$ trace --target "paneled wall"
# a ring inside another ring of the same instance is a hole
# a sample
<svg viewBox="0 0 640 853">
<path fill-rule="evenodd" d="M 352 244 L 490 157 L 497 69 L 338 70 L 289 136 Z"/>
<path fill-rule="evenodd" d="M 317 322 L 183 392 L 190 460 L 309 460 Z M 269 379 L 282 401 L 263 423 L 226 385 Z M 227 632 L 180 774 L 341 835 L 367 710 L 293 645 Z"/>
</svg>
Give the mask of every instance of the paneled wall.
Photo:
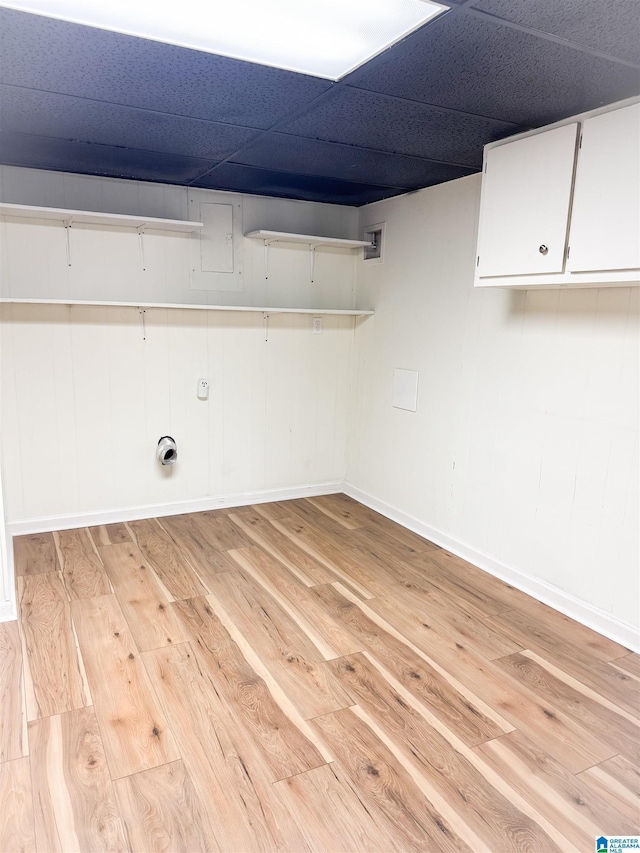
<svg viewBox="0 0 640 853">
<path fill-rule="evenodd" d="M 356 404 L 350 443 L 347 481 L 380 504 L 439 534 L 481 565 L 503 567 L 525 580 L 533 590 L 592 608 L 595 620 L 601 611 L 626 625 L 639 626 L 638 494 L 639 290 L 632 288 L 557 291 L 517 291 L 473 288 L 480 177 L 473 176 L 361 209 L 361 225 L 387 221 L 384 264 L 362 264 L 357 300 L 377 311 L 371 322 L 359 323 L 356 332 Z M 394 367 L 419 371 L 418 409 L 415 413 L 391 407 Z"/>
<path fill-rule="evenodd" d="M 312 484 L 337 483 L 344 478 L 350 355 L 353 336 L 352 317 L 325 316 L 323 335 L 312 335 L 310 315 L 281 314 L 270 317 L 267 342 L 261 313 L 204 312 L 181 309 L 148 309 L 145 314 L 146 340 L 136 308 L 30 305 L 5 305 L 0 308 L 2 469 L 8 521 L 175 503 Z M 158 439 L 167 433 L 178 441 L 178 464 L 163 468 L 154 460 Z M 208 401 L 197 399 L 197 379 L 207 378 L 211 387 Z"/>
<path fill-rule="evenodd" d="M 0 441 L 6 512 L 9 522 L 170 504 L 284 488 L 341 482 L 344 476 L 349 378 L 354 319 L 325 315 L 323 334 L 313 335 L 310 315 L 271 314 L 266 342 L 263 314 L 152 308 L 145 311 L 146 340 L 137 308 L 5 304 L 0 310 Z M 350 237 L 357 236 L 357 211 L 339 206 L 199 191 L 199 199 L 240 205 L 241 215 L 235 234 L 242 271 L 241 291 L 192 290 L 193 238 L 185 235 L 149 232 L 145 237 L 146 271 L 142 269 L 138 235 L 134 229 L 71 226 L 71 266 L 68 266 L 63 223 L 7 220 L 0 226 L 0 294 L 15 297 L 334 308 L 353 307 L 356 259 L 352 253 L 318 251 L 313 284 L 310 279 L 309 252 L 302 246 L 272 247 L 266 280 L 263 244 L 242 237 L 243 232 L 261 228 Z M 0 169 L 0 201 L 179 219 L 189 219 L 190 194 L 185 188 L 4 167 Z M 179 464 L 162 470 L 153 456 L 159 437 L 172 434 L 179 444 Z M 207 402 L 196 398 L 198 378 L 208 378 L 211 394 Z"/>
<path fill-rule="evenodd" d="M 190 191 L 181 187 L 1 166 L 0 171 L 0 202 L 197 221 L 201 201 L 235 205 L 234 239 L 236 250 L 234 275 L 217 277 L 221 283 L 236 290 L 197 289 L 200 279 L 192 280 L 191 270 L 200 266 L 199 235 L 148 231 L 144 237 L 145 271 L 142 267 L 139 238 L 136 229 L 72 224 L 70 231 L 71 265 L 67 263 L 67 244 L 64 223 L 11 219 L 0 219 L 0 296 L 104 301 L 326 308 L 353 308 L 354 300 L 356 254 L 350 250 L 317 249 L 312 283 L 308 250 L 306 246 L 280 243 L 270 249 L 267 270 L 263 242 L 243 238 L 244 233 L 261 229 L 296 232 L 334 237 L 358 238 L 357 209 L 341 206 L 201 190 Z"/>
</svg>

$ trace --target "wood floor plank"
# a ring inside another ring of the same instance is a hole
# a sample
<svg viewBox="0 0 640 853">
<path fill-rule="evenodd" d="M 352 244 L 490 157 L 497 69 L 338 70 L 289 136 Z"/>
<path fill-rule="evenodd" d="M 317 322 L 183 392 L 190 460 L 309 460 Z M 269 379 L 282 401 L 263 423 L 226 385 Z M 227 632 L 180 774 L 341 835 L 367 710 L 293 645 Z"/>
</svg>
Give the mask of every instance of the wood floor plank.
<svg viewBox="0 0 640 853">
<path fill-rule="evenodd" d="M 505 583 L 472 565 L 444 549 L 414 554 L 406 561 L 417 571 L 423 573 L 423 577 L 433 586 L 437 586 L 456 600 L 459 598 L 476 606 L 487 614 L 495 615 L 519 605 L 525 608 L 532 598 L 514 587 Z M 420 584 L 416 577 L 407 579 Z"/>
<path fill-rule="evenodd" d="M 128 523 L 128 527 L 137 545 L 162 582 L 176 599 L 184 599 L 201 595 L 208 592 L 191 565 L 185 560 L 169 534 L 154 520 L 143 520 Z"/>
<path fill-rule="evenodd" d="M 233 564 L 224 551 L 211 544 L 203 534 L 200 526 L 196 520 L 196 513 L 160 518 L 160 524 L 169 534 L 180 551 L 196 570 L 200 579 L 207 585 L 207 579 L 210 575 L 228 571 L 234 568 Z"/>
<path fill-rule="evenodd" d="M 438 546 L 417 548 L 407 544 L 395 535 L 393 531 L 377 524 L 365 527 L 360 527 L 351 534 L 355 546 L 368 548 L 378 555 L 386 559 L 391 559 L 402 562 L 406 561 L 419 554 L 429 553 Z"/>
<path fill-rule="evenodd" d="M 23 669 L 21 641 L 17 621 L 0 623 L 0 697 L 2 697 L 0 705 L 0 763 L 20 758 L 28 754 L 28 743 L 26 725 L 27 718 L 22 678 Z"/>
<path fill-rule="evenodd" d="M 221 849 L 225 851 L 267 851 L 284 848 L 283 838 L 274 813 L 272 785 L 257 774 L 250 774 L 245 756 L 248 748 L 240 732 L 229 727 L 208 677 L 199 666 L 189 642 L 143 653 L 144 660 L 166 713 L 172 724 L 186 768 L 207 809 Z"/>
<path fill-rule="evenodd" d="M 475 747 L 475 751 L 485 759 L 497 773 L 559 828 L 576 850 L 590 850 L 595 837 L 614 828 L 618 834 L 635 834 L 636 829 L 626 816 L 599 794 L 582 773 L 576 776 L 568 771 L 520 732 L 516 731 Z"/>
<path fill-rule="evenodd" d="M 638 835 L 640 826 L 640 769 L 637 764 L 631 762 L 621 756 L 616 756 L 579 774 L 579 779 L 587 779 L 596 790 L 617 809 L 623 812 L 636 828 L 633 834 Z"/>
<path fill-rule="evenodd" d="M 399 606 L 428 622 L 435 621 L 447 632 L 488 660 L 502 657 L 521 650 L 521 646 L 509 637 L 495 622 L 489 623 L 485 618 L 485 614 L 473 605 L 466 602 L 460 603 L 452 600 L 436 587 L 426 582 L 420 586 L 410 583 L 402 584 L 386 597 L 389 602 L 397 602 Z"/>
<path fill-rule="evenodd" d="M 633 722 L 591 698 L 580 693 L 552 674 L 537 662 L 522 654 L 514 654 L 494 661 L 495 665 L 512 675 L 531 689 L 540 697 L 561 708 L 573 718 L 592 732 L 597 732 L 599 738 L 616 752 L 620 752 L 633 762 L 640 765 L 640 722 Z"/>
<path fill-rule="evenodd" d="M 344 853 L 387 853 L 397 848 L 397 839 L 384 827 L 384 822 L 363 800 L 360 792 L 337 762 L 332 763 L 280 781 L 274 787 L 278 796 L 285 804 L 311 849 L 319 851 L 340 851 Z"/>
<path fill-rule="evenodd" d="M 430 552 L 420 554 L 411 560 L 411 565 L 407 564 L 399 569 L 395 566 L 396 583 L 411 588 L 437 589 L 441 594 L 458 605 L 464 604 L 474 608 L 485 616 L 493 616 L 505 609 L 504 603 L 496 599 L 484 590 L 473 583 L 473 576 L 469 578 L 459 572 L 449 571 L 431 557 Z"/>
<path fill-rule="evenodd" d="M 349 531 L 343 530 L 337 533 L 327 531 L 320 525 L 316 524 L 315 514 L 303 515 L 293 509 L 289 516 L 269 519 L 274 527 L 299 544 L 303 542 L 312 553 L 320 555 L 321 561 L 328 560 L 339 565 L 341 554 L 351 548 L 355 545 L 349 537 Z M 337 524 L 321 514 L 316 513 L 322 518 L 339 528 Z"/>
<path fill-rule="evenodd" d="M 355 529 L 367 526 L 376 522 L 376 512 L 355 501 L 343 493 L 306 498 L 305 500 L 347 529 Z"/>
<path fill-rule="evenodd" d="M 192 517 L 205 540 L 212 547 L 222 551 L 245 547 L 251 544 L 247 536 L 230 521 L 230 516 L 217 516 L 213 513 L 205 511 L 205 512 L 193 514 Z"/>
<path fill-rule="evenodd" d="M 350 577 L 358 581 L 362 587 L 370 593 L 362 598 L 376 598 L 382 595 L 388 595 L 409 578 L 422 582 L 422 578 L 410 567 L 402 567 L 397 563 L 379 558 L 369 550 L 365 548 L 349 548 L 340 555 L 339 569 L 343 572 L 340 581 L 345 577 Z M 353 587 L 353 579 L 349 586 Z"/>
<path fill-rule="evenodd" d="M 371 607 L 420 649 L 437 661 L 440 666 L 453 673 L 488 705 L 496 710 L 512 723 L 513 727 L 520 729 L 539 741 L 549 753 L 573 772 L 578 772 L 615 754 L 615 750 L 600 741 L 596 734 L 590 732 L 545 697 L 539 697 L 520 682 L 507 674 L 492 662 L 483 658 L 448 634 L 440 631 L 437 623 L 425 623 L 417 616 L 406 612 L 384 599 L 377 599 L 370 603 Z"/>
<path fill-rule="evenodd" d="M 238 647 L 244 658 L 254 671 L 265 683 L 271 695 L 285 714 L 304 735 L 310 740 L 327 763 L 333 761 L 334 757 L 303 716 L 296 705 L 274 677 L 262 657 L 248 642 L 242 632 L 215 596 L 209 594 L 207 601 L 229 635 Z"/>
<path fill-rule="evenodd" d="M 27 716 L 29 720 L 61 713 L 91 704 L 91 695 L 87 684 L 84 667 L 72 621 L 68 597 L 59 572 L 49 572 L 18 577 L 18 584 L 21 636 L 23 645 L 23 661 L 26 690 Z"/>
<path fill-rule="evenodd" d="M 637 714 L 628 711 L 608 699 L 605 690 L 596 690 L 581 681 L 560 667 L 551 662 L 552 654 L 547 651 L 544 656 L 525 648 L 521 654 L 535 662 L 557 679 L 570 687 L 576 692 L 591 699 L 611 711 L 618 716 L 622 716 L 626 720 L 637 726 L 639 721 Z"/>
<path fill-rule="evenodd" d="M 234 513 L 229 516 L 233 523 L 251 539 L 251 544 L 256 544 L 284 565 L 302 582 L 308 586 L 331 582 L 336 576 L 319 561 L 307 553 L 265 519 L 256 514 L 238 514 Z"/>
<path fill-rule="evenodd" d="M 34 809 L 35 831 L 38 850 L 50 853 L 68 853 L 72 851 L 103 851 L 107 853 L 128 850 L 123 826 L 115 799 L 94 708 L 85 708 L 31 722 L 29 726 L 30 756 Z"/>
<path fill-rule="evenodd" d="M 352 701 L 325 667 L 322 652 L 267 592 L 239 569 L 232 573 L 227 573 L 212 579 L 212 596 L 220 603 L 251 646 L 256 650 L 273 676 L 306 719 L 351 705 Z"/>
<path fill-rule="evenodd" d="M 138 650 L 143 651 L 170 644 L 182 642 L 185 638 L 153 571 L 149 567 L 139 549 L 131 542 L 122 544 L 103 546 L 99 549 L 102 560 Z"/>
<path fill-rule="evenodd" d="M 29 758 L 25 757 L 0 764 L 0 850 L 4 853 L 36 853 Z"/>
<path fill-rule="evenodd" d="M 72 613 L 84 659 L 112 780 L 180 758 L 173 738 L 162 713 L 115 595 L 89 599 L 79 599 L 72 602 Z"/>
<path fill-rule="evenodd" d="M 640 677 L 631 672 L 626 668 L 617 665 L 617 660 L 607 661 L 608 666 L 612 668 L 618 672 L 630 677 L 640 683 Z"/>
<path fill-rule="evenodd" d="M 638 678 L 640 678 L 640 655 L 634 653 L 630 653 L 615 659 L 613 662 L 617 668 L 621 669 Z"/>
<path fill-rule="evenodd" d="M 298 500 L 289 500 L 287 501 L 273 501 L 250 505 L 247 509 L 264 517 L 269 520 L 288 517 L 291 513 L 291 506 L 298 503 Z"/>
<path fill-rule="evenodd" d="M 228 552 L 234 561 L 235 565 L 240 567 L 274 599 L 310 639 L 326 660 L 361 650 L 361 643 L 329 616 L 312 592 L 295 578 L 288 569 L 261 549 L 251 545 L 251 547 Z"/>
<path fill-rule="evenodd" d="M 325 608 L 345 629 L 350 631 L 363 647 L 384 663 L 407 689 L 429 708 L 467 744 L 479 743 L 509 731 L 513 728 L 504 718 L 485 707 L 479 699 L 453 676 L 423 654 L 417 653 L 389 626 L 389 630 L 373 619 L 331 585 L 314 588 L 314 593 Z"/>
<path fill-rule="evenodd" d="M 227 853 L 345 853 L 465 849 L 483 853 L 591 850 L 596 834 L 640 833 L 640 657 L 343 495 L 331 495 L 18 538 L 16 550 L 19 622 L 0 627 L 0 847 L 70 853 L 98 850 L 217 850 Z"/>
<path fill-rule="evenodd" d="M 531 596 L 510 584 L 484 571 L 445 549 L 441 549 L 412 558 L 412 562 L 417 563 L 424 557 L 428 559 L 437 566 L 441 573 L 451 579 L 468 584 L 491 601 L 496 603 L 499 608 L 497 612 L 516 607 L 522 607 L 526 609 L 529 604 L 535 601 Z"/>
<path fill-rule="evenodd" d="M 101 560 L 97 552 L 96 547 L 87 529 L 78 528 L 53 533 L 64 583 L 70 598 L 84 598 L 110 594 L 112 590 Z"/>
<path fill-rule="evenodd" d="M 14 560 L 16 577 L 59 570 L 59 566 L 52 533 L 39 533 L 13 537 Z"/>
<path fill-rule="evenodd" d="M 377 513 L 372 511 L 374 520 L 361 529 L 376 529 L 382 532 L 392 539 L 400 542 L 401 544 L 415 552 L 424 552 L 428 551 L 439 550 L 439 546 L 427 539 L 417 534 L 397 523 Z"/>
<path fill-rule="evenodd" d="M 205 807 L 194 787 L 182 761 L 180 760 L 117 780 L 114 785 L 126 828 L 128 842 L 133 853 L 148 853 L 152 851 L 162 851 L 168 853 L 209 853 L 222 850 L 219 844 Z"/>
<path fill-rule="evenodd" d="M 368 546 L 362 542 L 359 546 L 345 553 L 345 557 L 341 557 L 341 562 L 350 574 L 353 571 L 366 571 L 371 578 L 377 578 L 379 585 L 376 592 L 376 596 L 389 594 L 399 585 L 411 583 L 418 585 L 422 584 L 425 579 L 423 568 L 416 569 L 409 562 L 394 558 L 392 549 L 377 549 L 373 543 Z"/>
<path fill-rule="evenodd" d="M 484 776 L 489 784 L 524 814 L 530 817 L 554 842 L 560 849 L 569 849 L 570 845 L 564 835 L 539 811 L 526 800 L 484 761 L 480 759 L 474 748 L 468 746 L 449 728 L 433 714 L 429 708 L 418 703 L 415 698 L 394 676 L 382 663 L 374 658 L 367 652 L 361 653 L 370 665 L 376 669 L 409 707 L 417 711 L 450 745 L 453 750 L 462 756 Z M 384 743 L 389 739 L 372 718 L 359 706 L 354 706 L 353 711 L 361 716 Z"/>
<path fill-rule="evenodd" d="M 483 775 L 464 756 L 460 755 L 440 733 L 430 726 L 425 718 L 407 703 L 362 655 L 357 654 L 333 661 L 327 665 L 357 698 L 359 707 L 366 711 L 386 733 L 393 746 L 393 753 L 405 766 L 412 763 L 428 787 L 427 796 L 445 818 L 456 834 L 467 842 L 473 850 L 484 846 L 489 850 L 519 851 L 523 849 L 550 849 L 554 844 L 534 822 L 491 786 Z"/>
<path fill-rule="evenodd" d="M 111 523 L 113 524 L 100 525 L 87 528 L 94 543 L 97 548 L 113 544 L 128 544 L 133 541 L 130 533 L 125 523 Z"/>
<path fill-rule="evenodd" d="M 329 518 L 333 518 L 339 525 L 347 530 L 355 530 L 359 527 L 365 527 L 374 519 L 370 515 L 370 510 L 354 501 L 344 502 L 339 495 L 320 495 L 316 497 L 306 498 L 306 502 L 318 510 Z"/>
<path fill-rule="evenodd" d="M 575 678 L 593 689 L 602 693 L 610 700 L 640 719 L 640 683 L 626 674 L 607 665 L 607 663 L 593 656 L 590 652 L 566 639 L 559 633 L 552 632 L 538 623 L 534 616 L 520 609 L 501 613 L 498 621 L 502 628 L 508 628 L 511 634 L 523 647 L 546 656 L 550 655 L 555 663 Z"/>
<path fill-rule="evenodd" d="M 326 541 L 331 543 L 332 547 L 337 549 L 354 547 L 351 537 L 351 532 L 340 523 L 303 498 L 287 502 L 287 506 L 291 508 L 289 514 L 276 520 L 282 520 L 286 517 L 298 520 L 308 529 L 324 537 Z"/>
<path fill-rule="evenodd" d="M 574 646 L 603 662 L 616 661 L 628 654 L 629 650 L 620 644 L 581 624 L 541 602 L 533 600 L 527 602 L 526 612 L 522 614 L 529 620 L 533 620 L 552 642 Z M 510 613 L 510 617 L 516 617 L 521 612 L 519 607 L 515 607 L 516 614 Z"/>
<path fill-rule="evenodd" d="M 244 756 L 247 764 L 266 774 L 271 782 L 296 774 L 323 764 L 324 759 L 315 747 L 275 701 L 263 679 L 254 671 L 209 605 L 207 597 L 174 603 L 173 607 L 183 625 L 201 669 L 208 677 L 221 702 L 236 726 L 244 732 L 244 740 L 254 748 Z"/>
<path fill-rule="evenodd" d="M 339 580 L 362 598 L 371 598 L 382 593 L 379 583 L 375 580 L 369 586 L 369 580 L 374 578 L 374 573 L 368 572 L 356 556 L 358 571 L 353 571 L 353 567 L 345 560 L 344 552 L 352 547 L 350 542 L 343 548 L 335 547 L 335 537 L 329 537 L 325 534 L 313 529 L 309 524 L 294 517 L 274 520 L 271 524 L 293 543 L 325 568 L 325 579 L 318 578 L 315 584 L 330 583 Z"/>
<path fill-rule="evenodd" d="M 436 850 L 443 851 L 470 851 L 469 847 L 454 833 L 447 821 L 432 805 L 415 784 L 410 775 L 391 752 L 349 708 L 314 719 L 312 724 L 327 741 L 367 807 L 393 836 L 399 849 L 410 851 Z"/>
</svg>

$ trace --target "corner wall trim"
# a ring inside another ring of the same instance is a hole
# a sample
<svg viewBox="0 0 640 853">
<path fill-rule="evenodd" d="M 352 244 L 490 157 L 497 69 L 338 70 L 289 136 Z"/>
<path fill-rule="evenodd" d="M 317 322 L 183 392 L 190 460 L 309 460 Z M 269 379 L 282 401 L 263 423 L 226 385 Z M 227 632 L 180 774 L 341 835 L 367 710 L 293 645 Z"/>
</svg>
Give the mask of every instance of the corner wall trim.
<svg viewBox="0 0 640 853">
<path fill-rule="evenodd" d="M 558 588 L 544 581 L 519 571 L 480 551 L 424 523 L 418 519 L 369 494 L 346 482 L 343 487 L 344 493 L 363 504 L 456 555 L 491 575 L 515 587 L 569 617 L 633 651 L 640 652 L 640 630 Z"/>
<path fill-rule="evenodd" d="M 344 484 L 340 481 L 318 484 L 312 484 L 251 492 L 236 493 L 224 496 L 211 496 L 172 503 L 140 506 L 63 515 L 34 518 L 7 522 L 7 533 L 12 536 L 107 524 L 233 507 L 338 493 L 342 491 Z"/>
</svg>

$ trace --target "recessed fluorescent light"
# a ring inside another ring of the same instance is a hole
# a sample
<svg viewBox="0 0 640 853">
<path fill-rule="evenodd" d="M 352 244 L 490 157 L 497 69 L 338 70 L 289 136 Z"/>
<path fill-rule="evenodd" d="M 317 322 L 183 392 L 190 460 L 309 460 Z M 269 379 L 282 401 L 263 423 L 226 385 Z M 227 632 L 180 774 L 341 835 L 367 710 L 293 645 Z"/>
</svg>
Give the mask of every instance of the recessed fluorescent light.
<svg viewBox="0 0 640 853">
<path fill-rule="evenodd" d="M 180 0 L 176 3 L 165 0 L 19 0 L 7 2 L 0 1 L 1 6 L 99 28 L 334 80 L 339 79 L 448 8 L 428 0 L 219 0 Z"/>
</svg>

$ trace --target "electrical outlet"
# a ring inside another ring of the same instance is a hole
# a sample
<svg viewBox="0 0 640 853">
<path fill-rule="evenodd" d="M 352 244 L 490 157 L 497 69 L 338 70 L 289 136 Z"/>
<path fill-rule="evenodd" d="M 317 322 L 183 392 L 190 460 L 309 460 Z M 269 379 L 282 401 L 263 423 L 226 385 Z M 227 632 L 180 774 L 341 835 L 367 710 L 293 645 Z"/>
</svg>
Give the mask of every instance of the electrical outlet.
<svg viewBox="0 0 640 853">
<path fill-rule="evenodd" d="M 323 326 L 323 317 L 313 317 L 312 326 L 312 334 L 322 334 Z"/>
<path fill-rule="evenodd" d="M 209 392 L 209 382 L 205 379 L 199 379 L 197 389 L 197 397 L 200 399 L 207 399 Z"/>
</svg>

